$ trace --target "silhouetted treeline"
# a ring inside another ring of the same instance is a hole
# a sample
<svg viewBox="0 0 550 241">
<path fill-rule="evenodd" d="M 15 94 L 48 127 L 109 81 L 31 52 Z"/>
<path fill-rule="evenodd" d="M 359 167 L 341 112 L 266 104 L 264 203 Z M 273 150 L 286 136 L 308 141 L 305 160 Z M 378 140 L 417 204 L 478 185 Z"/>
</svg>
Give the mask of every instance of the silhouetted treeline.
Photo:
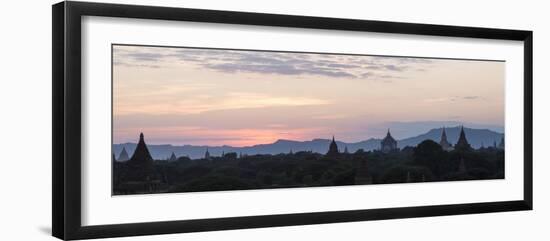
<svg viewBox="0 0 550 241">
<path fill-rule="evenodd" d="M 124 175 L 134 171 L 123 162 L 113 162 L 114 167 L 113 188 L 114 194 L 209 191 L 301 187 L 352 185 L 357 184 L 376 184 L 443 181 L 493 179 L 504 178 L 504 151 L 493 147 L 479 149 L 444 151 L 439 144 L 427 139 L 416 147 L 409 147 L 389 153 L 383 153 L 379 151 L 358 151 L 354 153 L 340 153 L 336 155 L 326 155 L 304 151 L 293 153 L 273 155 L 259 155 L 241 156 L 236 153 L 227 153 L 222 157 L 192 160 L 186 157 L 181 157 L 174 161 L 155 160 L 151 181 L 155 183 L 155 188 L 132 187 L 124 179 Z"/>
</svg>

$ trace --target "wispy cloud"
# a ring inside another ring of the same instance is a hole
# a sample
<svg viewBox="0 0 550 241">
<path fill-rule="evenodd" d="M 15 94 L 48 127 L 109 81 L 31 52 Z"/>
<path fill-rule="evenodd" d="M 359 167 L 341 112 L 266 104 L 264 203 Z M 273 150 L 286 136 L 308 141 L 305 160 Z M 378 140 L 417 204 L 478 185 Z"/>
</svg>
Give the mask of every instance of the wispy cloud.
<svg viewBox="0 0 550 241">
<path fill-rule="evenodd" d="M 135 64 L 124 62 L 114 62 L 113 64 L 117 66 L 131 67 L 146 68 L 158 68 L 162 67 L 160 65 L 152 64 Z"/>
<path fill-rule="evenodd" d="M 455 102 L 463 100 L 469 101 L 467 100 L 481 100 L 485 99 L 481 96 L 451 96 L 449 97 L 430 98 L 423 100 L 426 102 L 433 102 L 431 103 L 438 102 Z"/>
<path fill-rule="evenodd" d="M 482 99 L 482 97 L 480 96 L 463 96 L 462 99 L 471 100 Z"/>
<path fill-rule="evenodd" d="M 184 62 L 192 62 L 201 67 L 221 72 L 233 73 L 238 72 L 283 75 L 315 75 L 335 78 L 368 79 L 375 79 L 402 78 L 401 72 L 422 68 L 426 68 L 430 61 L 426 59 L 395 57 L 364 56 L 350 55 L 320 54 L 255 51 L 220 50 L 216 49 L 168 48 L 121 46 L 114 46 L 115 65 L 130 67 L 158 67 L 164 64 L 172 64 L 179 61 Z"/>
</svg>

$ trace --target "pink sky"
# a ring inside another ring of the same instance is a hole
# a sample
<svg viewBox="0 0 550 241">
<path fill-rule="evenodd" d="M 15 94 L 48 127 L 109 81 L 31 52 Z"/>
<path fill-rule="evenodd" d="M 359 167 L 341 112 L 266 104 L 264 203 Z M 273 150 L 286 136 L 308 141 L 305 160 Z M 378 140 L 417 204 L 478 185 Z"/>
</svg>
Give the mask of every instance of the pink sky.
<svg viewBox="0 0 550 241">
<path fill-rule="evenodd" d="M 140 132 L 144 132 L 149 143 L 161 144 L 222 145 L 243 146 L 273 142 L 279 139 L 306 140 L 335 136 L 342 141 L 353 142 L 381 136 L 391 123 L 436 121 L 434 128 L 443 123 L 471 123 L 500 127 L 504 126 L 504 62 L 430 59 L 317 54 L 151 47 L 126 46 L 113 46 L 113 131 L 114 143 L 135 142 Z M 407 130 L 397 136 L 411 134 L 413 130 Z"/>
</svg>

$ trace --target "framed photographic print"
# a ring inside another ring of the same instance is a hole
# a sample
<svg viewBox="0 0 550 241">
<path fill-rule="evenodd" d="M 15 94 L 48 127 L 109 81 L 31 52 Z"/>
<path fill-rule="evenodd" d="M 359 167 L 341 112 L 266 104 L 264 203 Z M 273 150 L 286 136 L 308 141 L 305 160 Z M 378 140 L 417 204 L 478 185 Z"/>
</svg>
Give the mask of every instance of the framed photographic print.
<svg viewBox="0 0 550 241">
<path fill-rule="evenodd" d="M 53 235 L 62 239 L 78 239 L 374 220 L 524 210 L 532 210 L 532 31 L 526 31 L 253 13 L 78 2 L 68 1 L 53 5 Z"/>
</svg>

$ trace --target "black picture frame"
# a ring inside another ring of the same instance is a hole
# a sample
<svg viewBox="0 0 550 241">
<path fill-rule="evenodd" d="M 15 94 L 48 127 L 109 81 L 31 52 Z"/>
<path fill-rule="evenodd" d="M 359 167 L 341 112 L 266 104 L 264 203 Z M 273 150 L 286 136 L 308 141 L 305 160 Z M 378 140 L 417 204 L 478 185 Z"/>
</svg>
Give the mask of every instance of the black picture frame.
<svg viewBox="0 0 550 241">
<path fill-rule="evenodd" d="M 496 29 L 362 20 L 239 12 L 111 4 L 83 2 L 61 2 L 52 6 L 53 39 L 52 44 L 53 113 L 52 188 L 52 235 L 64 240 L 191 232 L 329 223 L 451 215 L 526 210 L 533 210 L 532 171 L 532 125 L 533 107 L 532 69 L 533 31 Z M 92 226 L 82 226 L 81 221 L 81 94 L 81 20 L 82 16 L 95 16 L 220 23 L 267 26 L 275 26 L 333 30 L 341 30 L 437 36 L 464 37 L 471 38 L 524 41 L 524 174 L 523 199 L 495 202 L 374 209 L 254 216 L 154 222 L 141 222 L 137 219 L 136 223 Z"/>
</svg>

